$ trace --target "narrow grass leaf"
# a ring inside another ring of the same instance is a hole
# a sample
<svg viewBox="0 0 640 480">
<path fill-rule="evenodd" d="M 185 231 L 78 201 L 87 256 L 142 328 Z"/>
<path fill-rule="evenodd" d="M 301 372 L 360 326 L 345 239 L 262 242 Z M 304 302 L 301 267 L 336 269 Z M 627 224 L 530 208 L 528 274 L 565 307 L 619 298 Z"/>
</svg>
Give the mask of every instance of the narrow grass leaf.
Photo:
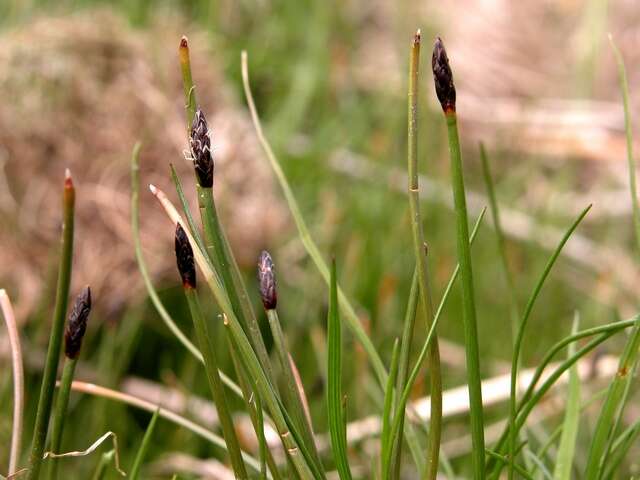
<svg viewBox="0 0 640 480">
<path fill-rule="evenodd" d="M 331 266 L 331 274 L 329 304 L 328 321 L 328 370 L 327 411 L 333 456 L 341 480 L 348 480 L 352 478 L 348 460 L 346 442 L 346 421 L 343 416 L 342 395 L 342 388 L 341 384 L 342 378 L 342 351 L 341 328 L 338 307 L 338 298 L 335 259 Z"/>
<path fill-rule="evenodd" d="M 159 410 L 156 410 L 153 415 L 148 425 L 141 443 L 137 451 L 129 476 L 131 480 L 137 480 L 145 457 L 151 444 L 151 440 L 153 436 L 159 414 Z"/>
<path fill-rule="evenodd" d="M 387 453 L 388 449 L 393 448 L 393 444 L 390 444 L 389 432 L 394 411 L 393 411 L 395 391 L 394 385 L 397 376 L 399 359 L 398 348 L 400 342 L 396 339 L 393 346 L 389 378 L 385 391 L 382 418 L 382 426 L 380 442 L 381 446 L 381 460 L 391 455 Z M 381 464 L 381 473 L 387 470 L 386 465 Z"/>
<path fill-rule="evenodd" d="M 581 212 L 577 218 L 565 233 L 561 240 L 549 259 L 540 277 L 535 285 L 524 311 L 518 330 L 514 346 L 511 368 L 510 418 L 509 419 L 510 428 L 509 447 L 509 476 L 512 477 L 513 473 L 514 453 L 516 441 L 515 430 L 515 426 L 517 414 L 517 379 L 521 346 L 524 339 L 525 330 L 534 306 L 542 288 L 551 270 L 565 245 L 577 227 L 590 210 L 593 205 L 589 205 Z"/>
</svg>

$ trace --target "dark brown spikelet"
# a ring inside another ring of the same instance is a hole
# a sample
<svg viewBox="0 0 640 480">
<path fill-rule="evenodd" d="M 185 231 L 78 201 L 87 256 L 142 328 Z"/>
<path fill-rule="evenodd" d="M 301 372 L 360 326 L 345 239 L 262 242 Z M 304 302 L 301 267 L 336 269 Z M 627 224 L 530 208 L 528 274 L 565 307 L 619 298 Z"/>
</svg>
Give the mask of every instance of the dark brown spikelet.
<svg viewBox="0 0 640 480">
<path fill-rule="evenodd" d="M 274 266 L 271 256 L 267 251 L 262 251 L 259 258 L 258 269 L 258 274 L 260 293 L 265 310 L 272 310 L 276 308 L 277 304 L 277 296 L 275 275 Z"/>
<path fill-rule="evenodd" d="M 195 114 L 192 125 L 190 137 L 190 148 L 198 181 L 201 187 L 210 188 L 213 186 L 213 173 L 214 167 L 208 125 L 205 117 L 202 111 L 198 108 Z"/>
<path fill-rule="evenodd" d="M 456 91 L 453 81 L 453 77 L 446 51 L 441 39 L 437 36 L 434 46 L 432 58 L 432 67 L 434 78 L 435 88 L 437 96 L 445 113 L 453 113 L 456 109 L 455 105 L 456 101 Z"/>
<path fill-rule="evenodd" d="M 175 235 L 175 249 L 177 265 L 182 281 L 184 287 L 195 288 L 196 284 L 195 262 L 194 261 L 193 251 L 185 231 L 180 224 L 177 223 Z"/>
<path fill-rule="evenodd" d="M 91 293 L 88 285 L 77 297 L 72 310 L 69 316 L 65 332 L 65 355 L 70 359 L 74 359 L 78 356 L 81 346 L 91 308 Z"/>
</svg>

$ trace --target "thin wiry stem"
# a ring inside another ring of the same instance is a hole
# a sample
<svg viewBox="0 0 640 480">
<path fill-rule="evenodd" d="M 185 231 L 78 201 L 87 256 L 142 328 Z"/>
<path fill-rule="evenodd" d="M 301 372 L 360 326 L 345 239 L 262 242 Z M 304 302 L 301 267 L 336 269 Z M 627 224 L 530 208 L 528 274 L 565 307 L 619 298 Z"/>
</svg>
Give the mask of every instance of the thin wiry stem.
<svg viewBox="0 0 640 480">
<path fill-rule="evenodd" d="M 418 174 L 418 104 L 419 62 L 421 35 L 419 29 L 413 39 L 410 52 L 410 62 L 408 100 L 408 191 L 414 252 L 417 266 L 421 308 L 428 331 L 433 323 L 433 311 L 428 274 L 425 246 L 420 209 Z M 427 451 L 427 466 L 425 474 L 425 479 L 434 480 L 437 475 L 439 460 L 440 441 L 442 424 L 442 383 L 437 333 L 434 331 L 429 351 L 429 370 L 431 393 L 431 414 Z M 404 416 L 404 409 L 397 413 Z"/>
<path fill-rule="evenodd" d="M 4 289 L 0 289 L 0 305 L 8 332 L 8 336 L 11 349 L 14 393 L 13 420 L 12 432 L 8 474 L 11 475 L 17 472 L 22 440 L 22 435 L 24 404 L 24 374 L 21 345 L 19 334 L 12 305 L 8 296 Z"/>
<path fill-rule="evenodd" d="M 247 55 L 244 50 L 241 57 L 242 63 L 242 76 L 245 95 L 256 133 L 261 145 L 267 156 L 281 187 L 294 219 L 301 241 L 306 249 L 328 286 L 330 281 L 329 269 L 310 233 L 293 193 L 281 167 L 271 147 L 264 134 L 250 88 Z M 349 327 L 362 345 L 368 356 L 380 384 L 384 388 L 388 375 L 382 361 L 371 340 L 366 333 L 353 307 L 340 287 L 338 285 L 338 298 Z"/>
<path fill-rule="evenodd" d="M 60 258 L 55 306 L 47 355 L 39 398 L 30 457 L 28 477 L 29 480 L 36 480 L 39 476 L 52 407 L 53 396 L 62 342 L 62 336 L 68 301 L 73 247 L 74 215 L 75 191 L 69 170 L 66 171 L 63 193 L 63 211 L 62 248 Z"/>
</svg>

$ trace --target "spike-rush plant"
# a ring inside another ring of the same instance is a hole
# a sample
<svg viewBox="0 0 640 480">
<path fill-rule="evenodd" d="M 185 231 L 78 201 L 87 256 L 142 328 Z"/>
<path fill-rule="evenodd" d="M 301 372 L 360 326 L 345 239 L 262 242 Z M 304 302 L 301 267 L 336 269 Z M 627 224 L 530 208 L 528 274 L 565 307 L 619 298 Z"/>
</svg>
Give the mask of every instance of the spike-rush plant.
<svg viewBox="0 0 640 480">
<path fill-rule="evenodd" d="M 592 206 L 587 206 L 568 228 L 539 277 L 521 313 L 515 293 L 511 291 L 511 318 L 504 320 L 514 328 L 508 418 L 501 435 L 490 446 L 486 440 L 479 349 L 482 320 L 476 306 L 471 248 L 486 210 L 481 213 L 470 232 L 456 110 L 456 90 L 451 66 L 441 38 L 435 40 L 431 62 L 436 93 L 446 121 L 455 212 L 458 263 L 434 309 L 423 226 L 430 213 L 422 214 L 420 200 L 418 138 L 421 31 L 411 39 L 409 51 L 407 144 L 409 228 L 415 266 L 403 324 L 399 327 L 388 367 L 365 330 L 350 299 L 339 285 L 335 259 L 329 263 L 311 235 L 282 167 L 264 135 L 250 88 L 247 54 L 242 53 L 242 77 L 246 98 L 256 133 L 283 191 L 303 245 L 327 286 L 328 311 L 326 325 L 326 422 L 329 440 L 323 449 L 310 414 L 309 403 L 278 312 L 278 296 L 274 260 L 266 250 L 259 255 L 257 272 L 259 291 L 273 341 L 273 355 L 268 352 L 252 302 L 219 217 L 213 193 L 215 186 L 212 138 L 204 112 L 198 107 L 187 38 L 182 38 L 179 49 L 185 101 L 187 158 L 193 162 L 200 227 L 192 214 L 179 176 L 170 167 L 181 209 L 176 208 L 166 194 L 151 184 L 150 189 L 172 222 L 176 262 L 195 333 L 193 341 L 174 322 L 152 285 L 142 253 L 138 221 L 140 144 L 135 146 L 132 158 L 132 226 L 138 263 L 151 299 L 166 326 L 204 368 L 212 400 L 217 411 L 221 435 L 150 402 L 114 390 L 72 381 L 92 304 L 89 286 L 78 295 L 65 328 L 73 252 L 74 186 L 68 171 L 64 182 L 62 243 L 55 308 L 28 464 L 17 470 L 12 459 L 12 476 L 24 474 L 32 480 L 38 479 L 44 459 L 49 480 L 60 478 L 58 459 L 71 391 L 75 389 L 139 407 L 153 413 L 130 470 L 130 478 L 138 479 L 160 417 L 186 428 L 226 451 L 227 463 L 236 478 L 300 479 L 305 480 L 330 478 L 333 468 L 340 479 L 364 478 L 399 479 L 403 472 L 429 480 L 456 475 L 440 448 L 443 423 L 443 383 L 437 333 L 446 302 L 460 276 L 462 317 L 445 320 L 462 322 L 465 348 L 471 451 L 467 476 L 476 479 L 514 477 L 568 479 L 577 476 L 575 457 L 581 414 L 585 406 L 604 398 L 581 477 L 591 480 L 613 478 L 640 433 L 639 420 L 623 429 L 623 414 L 629 399 L 640 346 L 640 316 L 578 331 L 578 314 L 569 335 L 553 345 L 539 363 L 526 387 L 520 390 L 518 374 L 525 332 L 541 290 L 562 250 Z M 380 401 L 380 427 L 376 455 L 364 473 L 354 467 L 354 455 L 347 426 L 349 398 L 343 394 L 344 332 L 362 345 L 376 379 Z M 577 362 L 612 336 L 630 330 L 617 373 L 606 390 L 581 404 Z M 570 377 L 565 418 L 536 453 L 524 433 L 528 417 L 553 386 L 567 371 Z M 640 212 L 636 192 L 627 82 L 621 55 L 614 46 L 623 93 L 634 226 L 640 226 Z M 511 289 L 515 283 L 509 268 L 487 153 L 481 145 L 484 180 L 488 188 L 501 262 Z M 430 391 L 430 415 L 426 426 L 408 402 L 419 374 L 428 374 Z M 234 419 L 238 405 L 248 413 L 258 446 L 253 453 L 244 450 Z M 119 472 L 117 447 L 98 461 L 93 478 L 103 478 L 111 461 Z M 221 314 L 206 311 L 199 296 L 212 295 Z M 63 341 L 65 358 L 55 403 L 56 375 Z M 219 360 L 224 352 L 231 357 L 234 372 L 222 372 Z M 266 428 L 276 430 L 280 447 L 267 440 Z M 422 339 L 420 351 L 411 352 L 414 336 Z M 414 466 L 408 465 L 402 448 L 407 447 Z M 558 450 L 556 458 L 545 455 L 554 444 Z M 422 316 L 426 331 L 416 328 Z M 12 445 L 20 445 L 20 438 L 12 438 Z M 566 358 L 553 363 L 566 350 Z"/>
</svg>

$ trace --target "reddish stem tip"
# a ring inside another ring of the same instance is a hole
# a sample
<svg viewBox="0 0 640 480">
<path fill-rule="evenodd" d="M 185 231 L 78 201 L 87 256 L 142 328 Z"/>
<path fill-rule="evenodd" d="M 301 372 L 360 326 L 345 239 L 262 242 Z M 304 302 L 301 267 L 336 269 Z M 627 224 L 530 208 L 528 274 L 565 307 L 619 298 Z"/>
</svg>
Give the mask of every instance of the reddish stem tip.
<svg viewBox="0 0 640 480">
<path fill-rule="evenodd" d="M 73 183 L 71 173 L 68 167 L 65 170 L 65 174 L 64 187 L 68 189 L 72 189 L 73 187 Z"/>
<path fill-rule="evenodd" d="M 421 42 L 421 29 L 417 29 L 416 33 L 414 34 L 413 41 L 413 45 L 415 46 L 419 46 Z"/>
<path fill-rule="evenodd" d="M 181 38 L 180 45 L 180 49 L 188 49 L 188 40 L 186 36 L 182 36 Z"/>
</svg>

